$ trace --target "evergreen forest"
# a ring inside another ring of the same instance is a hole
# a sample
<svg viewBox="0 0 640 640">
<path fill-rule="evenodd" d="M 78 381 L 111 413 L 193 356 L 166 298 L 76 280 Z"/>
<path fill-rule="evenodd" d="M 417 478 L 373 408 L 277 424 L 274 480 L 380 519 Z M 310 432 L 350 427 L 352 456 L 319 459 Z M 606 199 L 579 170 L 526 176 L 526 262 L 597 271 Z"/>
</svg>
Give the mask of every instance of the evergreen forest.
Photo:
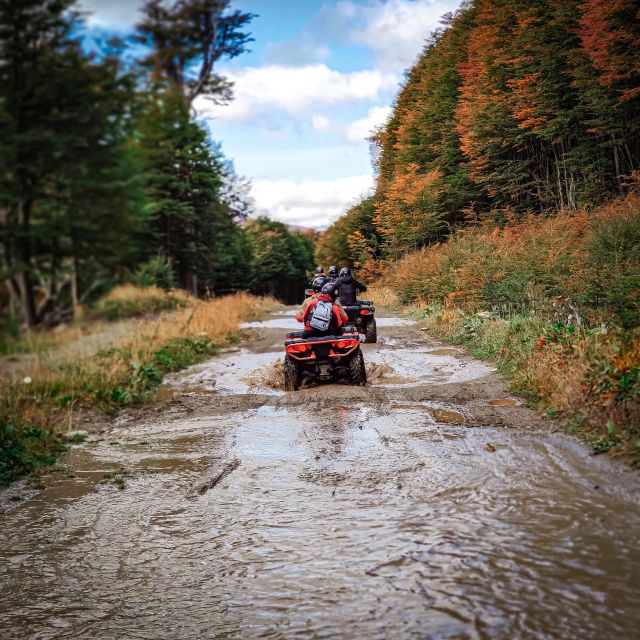
<svg viewBox="0 0 640 640">
<path fill-rule="evenodd" d="M 217 72 L 217 63 L 240 56 L 250 47 L 252 14 L 233 9 L 229 1 L 182 0 L 172 3 L 150 0 L 143 5 L 132 37 L 126 42 L 114 39 L 90 48 L 83 39 L 84 17 L 74 0 L 0 0 L 0 271 L 0 313 L 5 327 L 31 328 L 69 322 L 119 283 L 182 289 L 195 296 L 208 297 L 239 291 L 267 291 L 291 301 L 291 282 L 300 290 L 313 263 L 313 235 L 292 232 L 284 225 L 259 219 L 247 225 L 249 215 L 254 213 L 247 182 L 235 174 L 233 164 L 197 110 L 198 99 L 224 104 L 233 99 L 233 86 Z"/>
</svg>

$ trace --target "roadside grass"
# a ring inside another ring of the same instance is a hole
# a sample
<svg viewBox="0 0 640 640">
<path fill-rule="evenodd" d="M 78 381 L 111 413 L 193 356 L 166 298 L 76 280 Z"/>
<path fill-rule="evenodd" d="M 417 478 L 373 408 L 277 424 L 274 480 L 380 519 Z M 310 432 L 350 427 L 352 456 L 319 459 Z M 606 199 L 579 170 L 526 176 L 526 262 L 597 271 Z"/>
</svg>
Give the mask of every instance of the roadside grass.
<svg viewBox="0 0 640 640">
<path fill-rule="evenodd" d="M 547 321 L 535 316 L 517 316 L 507 319 L 483 312 L 469 315 L 459 310 L 424 308 L 417 314 L 431 333 L 447 341 L 465 346 L 474 356 L 495 362 L 498 369 L 508 380 L 512 389 L 527 398 L 530 403 L 551 418 L 562 420 L 567 433 L 583 436 L 592 446 L 594 453 L 612 452 L 630 456 L 633 464 L 640 465 L 640 377 L 637 372 L 640 361 L 640 332 L 611 329 L 604 333 L 599 329 L 580 329 Z"/>
<path fill-rule="evenodd" d="M 179 310 L 164 313 L 152 319 L 140 321 L 128 338 L 91 356 L 48 362 L 39 361 L 18 380 L 0 380 L 0 484 L 5 484 L 18 476 L 45 464 L 50 464 L 65 447 L 60 433 L 80 428 L 86 416 L 96 411 L 113 415 L 123 407 L 148 400 L 168 372 L 176 371 L 214 355 L 220 347 L 238 340 L 239 324 L 244 321 L 258 319 L 279 304 L 271 299 L 254 297 L 247 294 L 236 295 L 205 301 L 184 297 L 184 305 Z"/>
<path fill-rule="evenodd" d="M 29 331 L 23 331 L 17 322 L 6 320 L 0 324 L 0 355 L 25 354 L 40 354 L 88 336 L 108 330 L 109 324 L 129 318 L 142 318 L 187 307 L 190 303 L 190 299 L 184 292 L 177 290 L 166 291 L 156 286 L 141 287 L 130 284 L 118 285 L 106 295 L 98 300 L 92 307 L 77 309 L 76 318 L 71 324 L 62 324 L 54 328 L 39 328 Z"/>
<path fill-rule="evenodd" d="M 21 331 L 20 326 L 9 321 L 0 325 L 0 356 L 19 354 L 38 354 L 78 339 L 91 332 L 99 331 L 104 323 L 97 322 L 90 325 L 83 321 L 76 322 L 71 325 L 62 325 L 53 330 L 35 330 L 28 332 Z"/>
<path fill-rule="evenodd" d="M 466 346 L 474 356 L 494 361 L 515 390 L 551 417 L 562 421 L 567 431 L 581 436 L 591 443 L 595 454 L 607 451 L 629 455 L 635 465 L 640 462 L 640 195 L 637 191 L 592 211 L 563 211 L 552 217 L 533 215 L 498 225 L 499 215 L 484 220 L 453 235 L 448 241 L 405 256 L 388 268 L 383 281 L 434 334 L 448 341 Z"/>
<path fill-rule="evenodd" d="M 124 284 L 116 287 L 108 294 L 97 302 L 94 307 L 89 313 L 93 317 L 113 321 L 150 314 L 154 314 L 186 307 L 189 303 L 189 299 L 186 293 L 178 290 L 166 291 L 156 286 L 140 287 L 130 284 Z"/>
<path fill-rule="evenodd" d="M 377 284 L 368 287 L 366 293 L 361 296 L 368 299 L 370 299 L 376 307 L 392 309 L 398 308 L 400 305 L 400 299 L 396 292 L 392 289 L 386 286 Z"/>
</svg>

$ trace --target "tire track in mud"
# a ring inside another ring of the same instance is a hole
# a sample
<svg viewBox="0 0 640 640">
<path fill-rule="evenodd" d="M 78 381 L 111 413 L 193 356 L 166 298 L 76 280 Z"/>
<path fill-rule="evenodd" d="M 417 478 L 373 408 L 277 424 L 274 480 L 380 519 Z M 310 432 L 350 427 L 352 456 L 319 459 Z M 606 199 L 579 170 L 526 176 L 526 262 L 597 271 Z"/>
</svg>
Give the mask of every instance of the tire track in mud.
<svg viewBox="0 0 640 640">
<path fill-rule="evenodd" d="M 363 348 L 374 382 L 366 387 L 326 385 L 290 393 L 260 383 L 265 370 L 277 375 L 281 343 L 291 315 L 275 314 L 268 323 L 250 324 L 244 348 L 196 366 L 168 382 L 178 401 L 166 411 L 124 423 L 101 441 L 73 449 L 69 459 L 77 477 L 61 477 L 2 518 L 0 548 L 0 635 L 4 638 L 40 637 L 235 638 L 266 636 L 289 638 L 577 638 L 632 637 L 640 625 L 640 555 L 634 535 L 640 526 L 640 480 L 612 460 L 590 457 L 582 446 L 550 432 L 547 425 L 510 395 L 496 372 L 458 351 L 442 347 L 403 319 L 380 319 L 381 343 Z M 101 480 L 115 468 L 124 479 L 122 487 Z M 496 400 L 512 400 L 517 404 L 490 404 Z"/>
</svg>

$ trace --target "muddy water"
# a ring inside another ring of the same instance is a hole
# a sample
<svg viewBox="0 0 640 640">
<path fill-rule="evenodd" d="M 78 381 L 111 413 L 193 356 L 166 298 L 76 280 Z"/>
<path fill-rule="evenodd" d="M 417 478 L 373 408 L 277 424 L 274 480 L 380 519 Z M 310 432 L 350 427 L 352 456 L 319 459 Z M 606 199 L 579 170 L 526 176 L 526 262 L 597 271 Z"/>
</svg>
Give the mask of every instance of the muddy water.
<svg viewBox="0 0 640 640">
<path fill-rule="evenodd" d="M 48 480 L 46 490 L 0 517 L 0 638 L 372 638 L 495 639 L 537 638 L 597 639 L 638 638 L 640 585 L 640 480 L 607 458 L 591 458 L 583 447 L 560 436 L 528 430 L 474 426 L 482 402 L 495 412 L 523 412 L 519 407 L 488 404 L 504 394 L 458 403 L 432 400 L 448 388 L 460 400 L 464 389 L 486 387 L 494 374 L 483 365 L 456 358 L 455 354 L 427 355 L 433 345 L 421 344 L 409 327 L 391 324 L 382 331 L 394 342 L 366 346 L 366 360 L 397 364 L 406 358 L 403 383 L 386 383 L 383 376 L 365 390 L 333 385 L 291 394 L 274 390 L 254 409 L 255 385 L 243 380 L 250 369 L 266 365 L 275 351 L 251 355 L 251 348 L 216 359 L 173 380 L 177 390 L 191 376 L 211 384 L 197 408 L 139 425 L 72 452 L 68 461 L 77 477 Z M 233 397 L 234 410 L 215 410 Z M 283 327 L 269 326 L 276 343 Z M 525 420 L 525 413 L 513 413 L 513 421 Z M 286 315 L 270 321 L 286 324 Z"/>
</svg>

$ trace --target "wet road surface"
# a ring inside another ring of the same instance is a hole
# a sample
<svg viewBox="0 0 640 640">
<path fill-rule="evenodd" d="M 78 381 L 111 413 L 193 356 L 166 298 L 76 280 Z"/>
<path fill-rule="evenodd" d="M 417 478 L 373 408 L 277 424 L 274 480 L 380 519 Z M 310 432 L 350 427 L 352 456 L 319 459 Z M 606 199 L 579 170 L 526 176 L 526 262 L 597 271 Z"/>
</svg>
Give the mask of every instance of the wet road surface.
<svg viewBox="0 0 640 640">
<path fill-rule="evenodd" d="M 263 324 L 246 326 L 258 336 L 250 346 L 195 367 L 170 381 L 183 405 L 73 450 L 67 460 L 77 477 L 56 476 L 43 491 L 0 517 L 0 638 L 272 638 L 595 639 L 640 638 L 640 478 L 614 461 L 589 456 L 586 448 L 564 437 L 536 429 L 533 416 L 505 394 L 491 368 L 429 341 L 413 326 L 395 318 L 380 318 L 381 343 L 364 347 L 373 382 L 366 389 L 335 385 L 284 394 L 270 378 L 278 375 L 275 347 L 292 318 L 284 313 Z"/>
</svg>

